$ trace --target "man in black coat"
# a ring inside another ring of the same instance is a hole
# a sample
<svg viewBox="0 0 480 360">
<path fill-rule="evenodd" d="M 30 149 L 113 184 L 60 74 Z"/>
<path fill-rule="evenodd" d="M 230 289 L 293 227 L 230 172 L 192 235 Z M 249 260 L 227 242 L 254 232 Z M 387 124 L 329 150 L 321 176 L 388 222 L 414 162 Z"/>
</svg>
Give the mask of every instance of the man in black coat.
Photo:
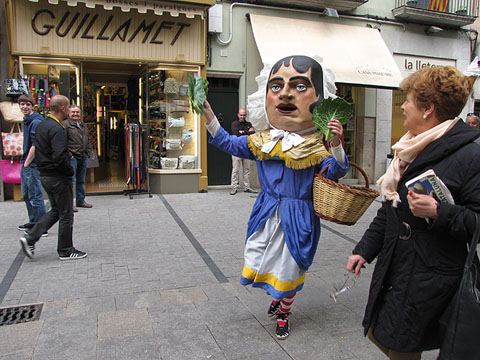
<svg viewBox="0 0 480 360">
<path fill-rule="evenodd" d="M 35 244 L 43 233 L 59 221 L 57 252 L 60 260 L 73 260 L 85 258 L 87 254 L 74 248 L 72 239 L 73 231 L 73 201 L 72 178 L 73 172 L 68 154 L 66 131 L 61 122 L 68 116 L 69 99 L 61 95 L 52 97 L 50 104 L 50 114 L 46 116 L 44 121 L 38 125 L 36 133 L 36 160 L 40 175 L 40 180 L 50 200 L 51 210 L 43 216 L 37 223 L 20 241 L 23 250 L 26 256 L 33 259 Z"/>
</svg>

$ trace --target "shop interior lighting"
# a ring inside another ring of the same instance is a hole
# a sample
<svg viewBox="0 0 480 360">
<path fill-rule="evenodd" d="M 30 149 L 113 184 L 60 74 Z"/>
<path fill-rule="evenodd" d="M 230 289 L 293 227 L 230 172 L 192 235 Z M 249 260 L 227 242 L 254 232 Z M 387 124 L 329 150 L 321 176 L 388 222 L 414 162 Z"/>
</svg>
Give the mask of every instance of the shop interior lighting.
<svg viewBox="0 0 480 360">
<path fill-rule="evenodd" d="M 96 112 L 97 132 L 97 152 L 99 157 L 101 157 L 101 135 L 100 133 L 101 129 L 100 125 L 102 108 L 101 109 L 100 102 L 100 91 L 96 91 Z"/>
<path fill-rule="evenodd" d="M 143 109 L 142 94 L 142 77 L 140 77 L 139 80 L 139 85 L 138 83 L 139 89 L 139 123 L 142 124 L 143 124 Z"/>
<path fill-rule="evenodd" d="M 79 73 L 79 68 L 77 67 L 75 67 L 76 85 L 76 97 L 77 95 L 76 104 L 78 106 L 80 106 L 80 90 Z"/>
<path fill-rule="evenodd" d="M 425 29 L 425 33 L 428 35 L 441 32 L 445 30 L 444 29 L 440 27 L 434 26 L 430 26 Z"/>
<path fill-rule="evenodd" d="M 334 17 L 338 18 L 339 16 L 338 11 L 334 8 L 325 8 L 323 12 L 324 15 L 330 17 Z"/>
</svg>

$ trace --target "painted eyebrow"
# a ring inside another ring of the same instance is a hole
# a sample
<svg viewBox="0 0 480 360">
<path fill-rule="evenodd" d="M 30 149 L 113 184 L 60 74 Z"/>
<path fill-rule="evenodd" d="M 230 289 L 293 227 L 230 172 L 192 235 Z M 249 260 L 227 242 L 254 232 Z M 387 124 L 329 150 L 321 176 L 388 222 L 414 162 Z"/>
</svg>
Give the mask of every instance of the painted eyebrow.
<svg viewBox="0 0 480 360">
<path fill-rule="evenodd" d="M 300 76 L 300 75 L 298 76 L 294 76 L 289 79 L 289 81 L 297 80 L 298 79 L 303 80 L 309 84 L 307 85 L 310 85 L 311 87 L 312 84 L 309 78 L 305 76 Z"/>
</svg>

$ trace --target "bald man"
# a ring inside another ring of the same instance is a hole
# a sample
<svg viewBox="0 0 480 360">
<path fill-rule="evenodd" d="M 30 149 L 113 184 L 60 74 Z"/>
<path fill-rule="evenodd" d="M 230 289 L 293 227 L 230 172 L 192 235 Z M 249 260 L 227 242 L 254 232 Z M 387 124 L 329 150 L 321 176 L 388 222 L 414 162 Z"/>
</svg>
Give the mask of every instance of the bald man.
<svg viewBox="0 0 480 360">
<path fill-rule="evenodd" d="M 231 186 L 231 190 L 230 194 L 233 195 L 237 194 L 237 190 L 239 185 L 239 174 L 240 168 L 243 168 L 243 176 L 244 190 L 245 192 L 256 193 L 257 191 L 253 190 L 250 185 L 250 170 L 254 162 L 251 160 L 240 158 L 232 155 L 232 163 Z M 253 134 L 255 132 L 250 122 L 246 121 L 247 114 L 245 108 L 240 108 L 237 115 L 238 120 L 234 121 L 231 126 L 232 130 L 232 135 L 240 136 L 249 135 Z"/>
<path fill-rule="evenodd" d="M 60 260 L 75 260 L 85 258 L 88 254 L 73 248 L 73 196 L 72 183 L 73 169 L 70 164 L 68 152 L 66 131 L 62 121 L 68 117 L 70 103 L 68 98 L 62 95 L 55 95 L 50 102 L 50 112 L 37 127 L 36 134 L 36 145 L 35 154 L 41 182 L 48 195 L 51 206 L 51 210 L 40 218 L 36 225 L 20 240 L 22 249 L 27 257 L 33 258 L 36 243 L 42 234 L 59 221 L 57 251 Z"/>
<path fill-rule="evenodd" d="M 473 113 L 469 113 L 467 116 L 466 121 L 466 123 L 473 127 L 478 128 L 480 128 L 480 120 L 478 116 Z"/>
</svg>

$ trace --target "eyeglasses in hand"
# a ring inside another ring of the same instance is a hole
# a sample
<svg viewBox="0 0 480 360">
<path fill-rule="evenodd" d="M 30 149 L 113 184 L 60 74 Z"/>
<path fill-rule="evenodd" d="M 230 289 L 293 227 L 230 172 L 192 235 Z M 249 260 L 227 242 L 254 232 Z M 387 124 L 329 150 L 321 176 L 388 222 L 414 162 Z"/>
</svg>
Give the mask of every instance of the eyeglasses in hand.
<svg viewBox="0 0 480 360">
<path fill-rule="evenodd" d="M 338 295 L 339 295 L 349 290 L 354 287 L 356 280 L 359 276 L 359 274 L 357 275 L 352 272 L 349 272 L 344 274 L 344 279 L 343 283 L 339 286 L 334 286 L 335 291 L 331 293 L 331 297 L 334 301 L 336 304 Z"/>
</svg>

